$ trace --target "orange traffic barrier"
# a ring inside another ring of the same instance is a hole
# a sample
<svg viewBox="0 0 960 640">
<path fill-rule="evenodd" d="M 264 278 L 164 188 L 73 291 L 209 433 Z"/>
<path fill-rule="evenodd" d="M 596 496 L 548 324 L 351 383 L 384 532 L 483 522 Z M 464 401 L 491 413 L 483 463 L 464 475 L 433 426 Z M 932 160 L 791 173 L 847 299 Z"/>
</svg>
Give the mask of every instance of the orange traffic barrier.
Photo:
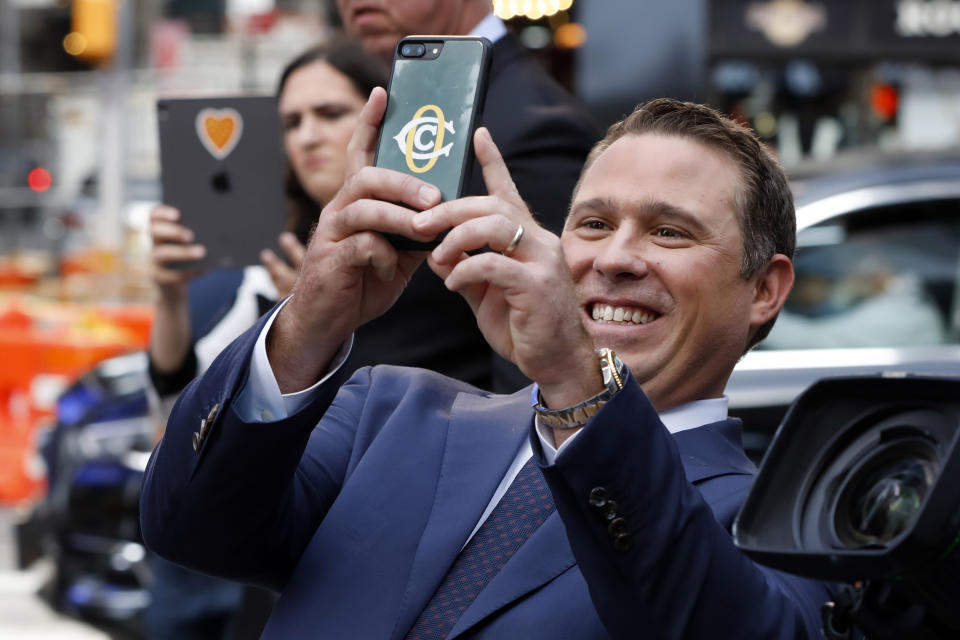
<svg viewBox="0 0 960 640">
<path fill-rule="evenodd" d="M 36 468 L 35 433 L 37 425 L 53 417 L 53 406 L 45 406 L 34 397 L 32 386 L 38 376 L 60 377 L 64 388 L 78 377 L 106 358 L 145 348 L 149 339 L 152 309 L 145 305 L 115 305 L 105 306 L 36 302 L 14 299 L 7 301 L 6 310 L 0 312 L 0 357 L 3 361 L 0 371 L 0 503 L 20 503 L 36 498 L 44 490 L 45 478 Z"/>
</svg>

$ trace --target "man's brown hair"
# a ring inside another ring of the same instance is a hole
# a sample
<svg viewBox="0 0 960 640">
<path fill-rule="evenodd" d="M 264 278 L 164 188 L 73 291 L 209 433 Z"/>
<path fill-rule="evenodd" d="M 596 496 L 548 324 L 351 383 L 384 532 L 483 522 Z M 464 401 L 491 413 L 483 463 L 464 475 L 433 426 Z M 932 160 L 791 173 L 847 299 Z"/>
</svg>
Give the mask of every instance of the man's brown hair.
<svg viewBox="0 0 960 640">
<path fill-rule="evenodd" d="M 742 235 L 741 277 L 748 279 L 764 267 L 774 254 L 781 253 L 792 259 L 796 242 L 796 223 L 793 199 L 787 178 L 779 164 L 753 132 L 709 107 L 703 105 L 660 97 L 640 105 L 626 118 L 610 126 L 604 138 L 595 145 L 586 159 L 581 178 L 597 157 L 621 137 L 628 135 L 654 134 L 687 138 L 724 153 L 738 164 L 742 182 L 734 202 Z M 775 317 L 757 329 L 747 346 L 748 350 L 765 338 L 774 324 Z"/>
</svg>

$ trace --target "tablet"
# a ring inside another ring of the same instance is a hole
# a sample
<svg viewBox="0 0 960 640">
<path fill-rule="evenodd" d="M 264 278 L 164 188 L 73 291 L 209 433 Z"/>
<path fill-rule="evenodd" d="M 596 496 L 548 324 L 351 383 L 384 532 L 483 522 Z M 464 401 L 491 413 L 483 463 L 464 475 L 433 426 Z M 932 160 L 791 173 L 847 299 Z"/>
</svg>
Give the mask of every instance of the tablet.
<svg viewBox="0 0 960 640">
<path fill-rule="evenodd" d="M 278 252 L 277 238 L 286 228 L 284 181 L 286 165 L 275 98 L 266 96 L 238 96 L 206 99 L 159 99 L 157 105 L 163 202 L 180 210 L 182 223 L 194 231 L 196 242 L 205 246 L 208 251 L 204 260 L 178 266 L 215 268 L 238 267 L 260 263 L 259 254 L 266 247 Z"/>
</svg>

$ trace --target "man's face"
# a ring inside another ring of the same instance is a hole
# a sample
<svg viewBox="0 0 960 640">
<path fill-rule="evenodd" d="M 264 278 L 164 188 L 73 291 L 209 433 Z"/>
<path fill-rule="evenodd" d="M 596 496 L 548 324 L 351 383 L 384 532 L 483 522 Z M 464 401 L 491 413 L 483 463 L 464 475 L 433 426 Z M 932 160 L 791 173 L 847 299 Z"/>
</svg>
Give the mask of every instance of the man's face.
<svg viewBox="0 0 960 640">
<path fill-rule="evenodd" d="M 394 47 L 400 38 L 413 34 L 431 34 L 464 35 L 474 26 L 461 24 L 464 18 L 463 9 L 468 0 L 337 0 L 337 5 L 346 29 L 351 35 L 360 39 L 368 52 L 391 61 Z"/>
<path fill-rule="evenodd" d="M 733 204 L 741 179 L 735 162 L 721 153 L 688 138 L 647 134 L 623 136 L 602 153 L 584 174 L 561 238 L 584 318 L 596 346 L 611 347 L 621 356 L 659 411 L 693 400 L 721 396 L 730 372 L 748 341 L 756 278 L 746 281 L 739 276 L 742 247 L 741 232 Z"/>
</svg>

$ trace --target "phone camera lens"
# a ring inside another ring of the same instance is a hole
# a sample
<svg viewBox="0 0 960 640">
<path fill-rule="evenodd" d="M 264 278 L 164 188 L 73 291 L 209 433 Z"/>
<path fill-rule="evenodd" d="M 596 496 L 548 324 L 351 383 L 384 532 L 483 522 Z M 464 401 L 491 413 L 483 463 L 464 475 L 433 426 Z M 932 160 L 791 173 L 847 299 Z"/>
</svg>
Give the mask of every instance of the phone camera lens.
<svg viewBox="0 0 960 640">
<path fill-rule="evenodd" d="M 401 55 L 404 57 L 422 57 L 425 52 L 425 47 L 423 44 L 413 43 L 408 43 L 401 46 Z"/>
</svg>

